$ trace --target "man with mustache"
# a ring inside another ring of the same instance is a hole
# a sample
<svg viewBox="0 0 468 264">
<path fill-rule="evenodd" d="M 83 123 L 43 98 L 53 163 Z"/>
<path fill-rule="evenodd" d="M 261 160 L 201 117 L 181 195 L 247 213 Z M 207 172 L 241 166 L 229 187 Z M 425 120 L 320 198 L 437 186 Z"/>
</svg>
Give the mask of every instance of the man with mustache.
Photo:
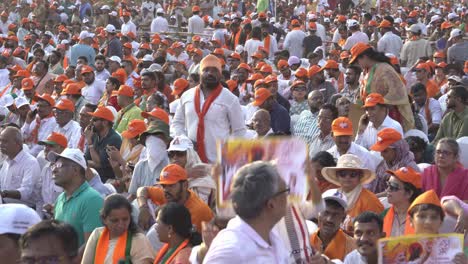
<svg viewBox="0 0 468 264">
<path fill-rule="evenodd" d="M 356 242 L 357 248 L 345 257 L 344 264 L 358 264 L 364 263 L 375 264 L 378 262 L 378 258 L 377 243 L 378 239 L 385 237 L 385 232 L 383 232 L 383 222 L 379 215 L 375 214 L 377 213 L 366 211 L 368 212 L 364 212 L 354 219 L 354 238 Z"/>
</svg>

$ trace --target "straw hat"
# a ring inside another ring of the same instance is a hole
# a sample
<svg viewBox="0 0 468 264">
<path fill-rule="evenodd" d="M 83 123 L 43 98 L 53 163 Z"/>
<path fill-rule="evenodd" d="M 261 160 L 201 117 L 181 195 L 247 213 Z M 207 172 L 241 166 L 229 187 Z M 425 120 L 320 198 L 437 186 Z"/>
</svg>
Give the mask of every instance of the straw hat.
<svg viewBox="0 0 468 264">
<path fill-rule="evenodd" d="M 375 173 L 363 167 L 362 161 L 356 155 L 350 154 L 345 154 L 338 158 L 336 167 L 327 167 L 323 168 L 321 172 L 325 179 L 330 182 L 338 186 L 342 186 L 341 185 L 336 174 L 337 171 L 345 169 L 360 170 L 363 172 L 363 177 L 361 177 L 360 182 L 362 184 L 366 184 L 371 182 L 375 177 Z"/>
</svg>

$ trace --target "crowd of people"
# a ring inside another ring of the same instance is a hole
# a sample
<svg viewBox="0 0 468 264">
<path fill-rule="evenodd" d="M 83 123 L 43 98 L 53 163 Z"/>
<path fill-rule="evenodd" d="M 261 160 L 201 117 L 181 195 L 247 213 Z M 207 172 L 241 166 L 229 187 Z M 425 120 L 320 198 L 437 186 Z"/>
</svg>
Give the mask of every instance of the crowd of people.
<svg viewBox="0 0 468 264">
<path fill-rule="evenodd" d="M 450 263 L 468 264 L 468 7 L 466 1 L 318 0 L 305 1 L 137 0 L 102 1 L 81 0 L 16 0 L 0 2 L 0 263 L 162 263 L 378 263 L 377 241 L 382 238 L 422 234 L 464 233 L 465 245 Z M 290 168 L 306 171 L 309 193 L 301 200 L 288 198 L 291 186 L 272 161 L 258 160 L 244 165 L 235 174 L 230 189 L 231 207 L 218 202 L 218 180 L 224 173 L 218 145 L 227 139 L 278 140 L 290 137 L 302 138 L 309 151 L 304 168 Z M 436 252 L 424 248 L 425 259 Z M 411 262 L 403 255 L 400 263 Z"/>
</svg>

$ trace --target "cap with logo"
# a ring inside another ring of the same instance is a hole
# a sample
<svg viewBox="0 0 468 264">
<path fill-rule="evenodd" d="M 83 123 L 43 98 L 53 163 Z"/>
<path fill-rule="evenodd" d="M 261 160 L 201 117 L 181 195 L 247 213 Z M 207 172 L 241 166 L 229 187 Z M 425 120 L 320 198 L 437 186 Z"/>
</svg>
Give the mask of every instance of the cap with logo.
<svg viewBox="0 0 468 264">
<path fill-rule="evenodd" d="M 2 218 L 2 221 L 0 221 L 0 235 L 7 234 L 16 234 L 21 235 L 25 233 L 30 227 L 40 222 L 41 222 L 41 218 L 34 210 L 27 206 L 22 204 L 10 204 L 0 204 L 0 214 Z"/>
<path fill-rule="evenodd" d="M 264 88 L 261 88 L 255 91 L 254 100 L 252 103 L 252 105 L 257 106 L 259 106 L 263 104 L 266 100 L 272 96 L 270 91 L 268 89 Z"/>
<path fill-rule="evenodd" d="M 332 131 L 334 136 L 353 136 L 353 130 L 352 123 L 350 119 L 346 117 L 337 117 L 332 123 Z"/>
<path fill-rule="evenodd" d="M 84 169 L 87 169 L 86 161 L 83 153 L 82 151 L 78 149 L 66 148 L 59 154 L 55 152 L 51 151 L 47 156 L 47 159 L 52 162 L 56 162 L 59 158 L 64 158 L 69 160 L 77 164 Z"/>
<path fill-rule="evenodd" d="M 156 183 L 163 185 L 170 185 L 175 184 L 181 181 L 185 181 L 188 179 L 187 176 L 185 169 L 180 166 L 176 164 L 171 164 L 167 166 L 161 171 L 159 181 Z"/>
<path fill-rule="evenodd" d="M 322 194 L 322 199 L 325 201 L 330 200 L 338 202 L 344 209 L 345 210 L 347 210 L 347 199 L 345 195 L 337 189 L 329 189 Z"/>
</svg>

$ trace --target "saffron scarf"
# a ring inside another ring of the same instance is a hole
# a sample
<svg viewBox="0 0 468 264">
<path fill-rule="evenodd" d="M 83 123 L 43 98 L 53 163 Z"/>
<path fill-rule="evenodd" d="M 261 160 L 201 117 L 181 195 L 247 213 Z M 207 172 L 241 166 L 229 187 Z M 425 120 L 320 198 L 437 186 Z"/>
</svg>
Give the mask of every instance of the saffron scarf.
<svg viewBox="0 0 468 264">
<path fill-rule="evenodd" d="M 5 86 L 5 87 L 0 93 L 0 98 L 4 95 L 7 90 L 11 87 L 12 83 L 10 82 L 9 84 Z"/>
<path fill-rule="evenodd" d="M 196 87 L 195 92 L 195 101 L 194 99 L 195 106 L 195 110 L 197 114 L 198 118 L 197 137 L 196 136 L 197 142 L 197 151 L 199 155 L 201 160 L 206 163 L 208 160 L 206 154 L 204 138 L 205 138 L 205 122 L 204 118 L 213 102 L 220 94 L 222 90 L 222 86 L 220 83 L 213 91 L 203 104 L 202 109 L 200 109 L 200 102 L 201 90 L 199 86 Z"/>
<path fill-rule="evenodd" d="M 175 250 L 167 259 L 164 263 L 167 264 L 171 263 L 172 260 L 176 257 L 178 253 L 188 245 L 189 241 L 189 239 L 187 239 L 183 241 Z M 154 264 L 156 264 L 163 263 L 161 262 L 167 252 L 168 252 L 169 248 L 169 244 L 167 242 L 160 250 L 153 263 Z"/>
<path fill-rule="evenodd" d="M 337 259 L 344 260 L 344 259 L 346 255 L 346 237 L 347 235 L 340 229 L 339 229 L 332 240 L 330 242 L 327 246 L 328 247 L 324 248 L 322 253 L 331 259 Z M 316 247 L 321 243 L 323 248 L 323 243 L 321 242 L 319 237 L 318 234 L 320 231 L 319 229 L 318 232 L 314 233 L 311 237 L 311 244 Z M 322 251 L 322 249 L 316 248 L 318 250 Z"/>
<path fill-rule="evenodd" d="M 41 123 L 42 120 L 53 117 L 53 113 L 51 112 L 46 118 L 42 119 L 38 116 L 37 116 L 35 120 L 36 124 L 36 125 L 32 131 L 29 138 L 28 137 L 28 142 L 33 142 L 31 143 L 37 144 L 38 142 L 38 135 Z"/>
<path fill-rule="evenodd" d="M 94 264 L 104 264 L 106 256 L 109 249 L 109 245 L 110 237 L 109 231 L 107 227 L 105 227 L 98 240 L 95 253 Z M 112 259 L 112 264 L 117 264 L 121 260 L 126 258 L 126 251 L 128 235 L 128 231 L 124 231 L 126 232 L 119 237 L 115 246 Z"/>
<path fill-rule="evenodd" d="M 270 35 L 269 35 L 265 37 L 264 40 L 264 47 L 268 52 L 269 54 L 270 50 L 270 42 L 271 38 L 270 40 Z"/>
<path fill-rule="evenodd" d="M 390 237 L 392 232 L 393 223 L 395 215 L 394 207 L 392 206 L 391 206 L 388 211 L 384 218 L 383 223 L 383 230 L 386 234 L 386 237 Z M 407 214 L 406 217 L 404 235 L 414 234 L 414 229 L 411 225 L 410 223 L 409 214 Z"/>
</svg>

